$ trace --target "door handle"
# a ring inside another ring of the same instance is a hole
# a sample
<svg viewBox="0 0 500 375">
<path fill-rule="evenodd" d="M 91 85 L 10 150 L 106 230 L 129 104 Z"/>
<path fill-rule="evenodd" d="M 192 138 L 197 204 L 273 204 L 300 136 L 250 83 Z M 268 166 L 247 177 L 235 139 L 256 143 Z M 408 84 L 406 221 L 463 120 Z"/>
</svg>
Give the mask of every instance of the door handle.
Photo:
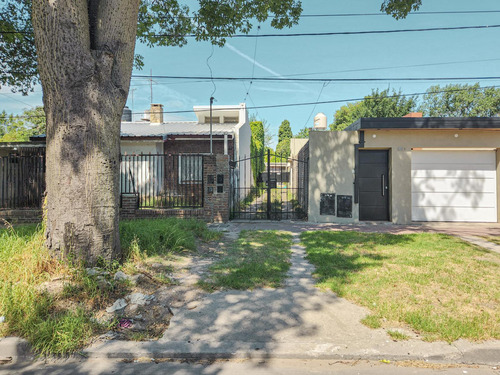
<svg viewBox="0 0 500 375">
<path fill-rule="evenodd" d="M 385 196 L 385 176 L 386 175 L 382 174 L 382 196 Z"/>
</svg>

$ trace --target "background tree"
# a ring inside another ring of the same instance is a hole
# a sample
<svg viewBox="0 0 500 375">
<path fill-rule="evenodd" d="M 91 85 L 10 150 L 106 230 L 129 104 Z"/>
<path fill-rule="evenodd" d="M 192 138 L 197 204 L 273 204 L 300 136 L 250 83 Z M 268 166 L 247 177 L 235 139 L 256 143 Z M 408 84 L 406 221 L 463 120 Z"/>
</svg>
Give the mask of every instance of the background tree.
<svg viewBox="0 0 500 375">
<path fill-rule="evenodd" d="M 264 126 L 262 121 L 250 121 L 251 135 L 251 142 L 250 146 L 251 158 L 251 166 L 254 179 L 254 183 L 257 184 L 258 178 L 260 173 L 264 170 L 265 166 L 265 160 L 264 152 L 265 148 L 264 143 L 265 137 L 264 130 Z"/>
<path fill-rule="evenodd" d="M 416 101 L 414 97 L 406 97 L 402 95 L 401 91 L 397 92 L 394 89 L 390 95 L 388 89 L 379 92 L 378 90 L 372 90 L 371 95 L 365 97 L 364 100 L 353 104 L 350 103 L 346 106 L 342 106 L 334 115 L 334 122 L 330 126 L 330 130 L 342 130 L 353 123 L 360 118 L 383 117 L 400 117 L 414 111 L 416 107 Z"/>
<path fill-rule="evenodd" d="M 289 157 L 290 153 L 290 140 L 293 136 L 289 120 L 284 120 L 281 124 L 279 128 L 278 137 L 278 143 L 276 147 L 276 154 L 281 157 L 285 159 Z"/>
<path fill-rule="evenodd" d="M 47 121 L 47 170 L 46 245 L 56 254 L 69 255 L 93 265 L 100 259 L 108 262 L 121 257 L 118 232 L 119 192 L 120 118 L 129 90 L 136 38 L 149 45 L 185 45 L 187 34 L 194 34 L 197 40 L 208 40 L 221 47 L 227 38 L 237 32 L 248 33 L 252 27 L 252 20 L 262 22 L 271 17 L 271 25 L 276 28 L 289 27 L 297 23 L 302 9 L 299 0 L 269 0 L 263 1 L 241 0 L 227 1 L 199 0 L 195 11 L 176 0 L 74 0 L 7 0 L 0 5 L 0 59 L 3 73 L 0 77 L 0 83 L 28 93 L 40 78 Z"/>
<path fill-rule="evenodd" d="M 481 88 L 478 82 L 474 85 L 464 84 L 452 84 L 442 87 L 438 85 L 429 88 L 423 98 L 423 102 L 420 108 L 425 116 L 434 117 L 490 117 L 500 114 L 500 89 L 491 87 Z"/>
<path fill-rule="evenodd" d="M 304 127 L 293 137 L 296 138 L 309 138 L 309 136 L 310 128 L 306 127 Z"/>
<path fill-rule="evenodd" d="M 0 142 L 17 142 L 28 141 L 31 136 L 43 134 L 45 133 L 45 116 L 43 107 L 39 106 L 32 109 L 26 110 L 19 116 L 9 115 L 4 111 L 0 114 L 0 137 Z"/>
</svg>

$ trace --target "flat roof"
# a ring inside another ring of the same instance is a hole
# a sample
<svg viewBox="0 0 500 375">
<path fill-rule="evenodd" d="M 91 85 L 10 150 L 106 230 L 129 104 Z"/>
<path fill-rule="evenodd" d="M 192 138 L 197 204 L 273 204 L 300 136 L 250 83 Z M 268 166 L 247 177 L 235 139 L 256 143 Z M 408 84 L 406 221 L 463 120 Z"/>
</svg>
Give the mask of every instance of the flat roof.
<svg viewBox="0 0 500 375">
<path fill-rule="evenodd" d="M 343 130 L 352 131 L 360 130 L 401 129 L 481 129 L 500 130 L 500 117 L 423 117 L 419 118 L 405 117 L 398 117 L 394 118 L 361 118 Z"/>
</svg>

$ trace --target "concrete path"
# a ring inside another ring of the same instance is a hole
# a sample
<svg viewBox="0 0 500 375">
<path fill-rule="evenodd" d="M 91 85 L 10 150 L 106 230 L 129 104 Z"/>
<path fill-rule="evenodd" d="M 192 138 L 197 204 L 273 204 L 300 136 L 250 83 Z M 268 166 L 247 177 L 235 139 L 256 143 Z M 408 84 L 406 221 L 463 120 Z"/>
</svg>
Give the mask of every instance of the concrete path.
<svg viewBox="0 0 500 375">
<path fill-rule="evenodd" d="M 431 231 L 435 229 L 411 226 L 371 225 L 346 226 L 316 225 L 305 223 L 271 223 L 256 222 L 252 223 L 231 223 L 223 226 L 233 238 L 241 229 L 274 229 L 291 231 L 294 236 L 292 263 L 286 285 L 277 289 L 259 289 L 252 291 L 223 291 L 208 295 L 188 309 L 176 309 L 169 328 L 160 340 L 140 343 L 113 341 L 97 344 L 84 351 L 89 357 L 134 358 L 146 356 L 156 358 L 311 358 L 319 359 L 424 360 L 500 365 L 500 341 L 492 341 L 479 344 L 474 344 L 461 340 L 450 345 L 443 342 L 426 343 L 416 339 L 398 342 L 393 341 L 383 329 L 370 329 L 361 324 L 360 320 L 368 313 L 365 309 L 338 297 L 334 293 L 321 291 L 315 287 L 311 274 L 314 268 L 304 258 L 305 252 L 303 247 L 298 244 L 300 231 L 317 229 L 379 231 L 398 233 Z"/>
</svg>

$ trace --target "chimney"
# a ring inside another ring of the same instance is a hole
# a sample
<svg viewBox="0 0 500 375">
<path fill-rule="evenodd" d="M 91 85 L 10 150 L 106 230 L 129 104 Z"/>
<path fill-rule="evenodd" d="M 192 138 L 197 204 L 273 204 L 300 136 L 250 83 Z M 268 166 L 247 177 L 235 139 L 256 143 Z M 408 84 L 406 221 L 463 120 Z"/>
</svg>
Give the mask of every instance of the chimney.
<svg viewBox="0 0 500 375">
<path fill-rule="evenodd" d="M 419 118 L 423 117 L 423 113 L 421 112 L 414 112 L 410 113 L 402 117 L 409 118 Z"/>
<path fill-rule="evenodd" d="M 150 115 L 150 123 L 155 124 L 159 124 L 163 123 L 163 105 L 161 104 L 151 104 Z"/>
</svg>

